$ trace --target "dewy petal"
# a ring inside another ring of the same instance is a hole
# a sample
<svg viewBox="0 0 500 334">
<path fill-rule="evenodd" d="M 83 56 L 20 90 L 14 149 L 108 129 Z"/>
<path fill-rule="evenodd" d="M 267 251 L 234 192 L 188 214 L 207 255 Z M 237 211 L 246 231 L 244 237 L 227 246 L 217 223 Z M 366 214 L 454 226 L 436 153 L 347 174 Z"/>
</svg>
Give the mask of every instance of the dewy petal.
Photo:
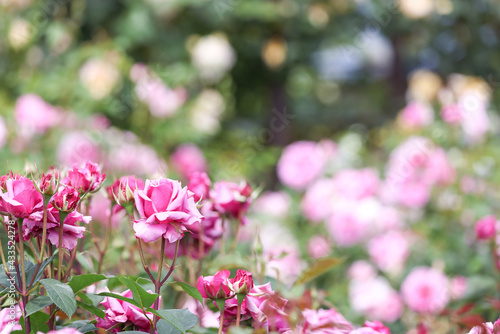
<svg viewBox="0 0 500 334">
<path fill-rule="evenodd" d="M 146 242 L 154 241 L 160 238 L 167 230 L 168 224 L 150 224 L 145 221 L 140 220 L 138 221 L 136 220 L 133 227 L 135 232 L 135 236 Z"/>
</svg>

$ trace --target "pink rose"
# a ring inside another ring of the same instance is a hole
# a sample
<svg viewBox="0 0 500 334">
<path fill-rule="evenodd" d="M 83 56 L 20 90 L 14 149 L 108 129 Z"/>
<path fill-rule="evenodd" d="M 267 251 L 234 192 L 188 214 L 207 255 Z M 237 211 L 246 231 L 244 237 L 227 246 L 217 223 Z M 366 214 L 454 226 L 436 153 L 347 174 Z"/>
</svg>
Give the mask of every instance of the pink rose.
<svg viewBox="0 0 500 334">
<path fill-rule="evenodd" d="M 390 329 L 385 326 L 382 322 L 378 321 L 366 321 L 364 325 L 366 327 L 364 328 L 369 328 L 373 329 L 376 333 L 385 334 L 391 334 Z"/>
<path fill-rule="evenodd" d="M 47 334 L 81 334 L 81 332 L 80 332 L 76 329 L 68 327 L 60 329 L 59 330 L 55 330 L 47 332 Z M 38 334 L 42 334 L 44 333 L 39 331 Z"/>
<path fill-rule="evenodd" d="M 189 182 L 187 187 L 190 191 L 194 193 L 194 198 L 197 203 L 201 199 L 206 199 L 208 198 L 211 182 L 208 176 L 205 172 L 194 172 L 188 176 Z"/>
<path fill-rule="evenodd" d="M 309 141 L 299 141 L 291 144 L 284 149 L 277 166 L 278 177 L 283 184 L 297 190 L 302 190 L 315 179 L 319 176 L 325 166 L 326 160 L 325 152 L 322 149 L 317 143 Z"/>
<path fill-rule="evenodd" d="M 494 325 L 490 322 L 486 323 L 481 324 L 483 325 L 473 327 L 468 333 L 469 334 L 494 334 Z"/>
<path fill-rule="evenodd" d="M 10 178 L 5 181 L 5 192 L 0 195 L 0 210 L 4 212 L 7 215 L 11 215 L 17 218 L 30 218 L 39 216 L 43 210 L 43 197 L 35 187 L 33 181 L 24 177 L 19 177 L 18 179 Z"/>
<path fill-rule="evenodd" d="M 414 312 L 425 313 L 430 313 L 435 314 L 440 312 L 447 304 L 449 300 L 448 279 L 440 270 L 427 267 L 415 267 L 402 283 L 401 290 L 405 302 Z"/>
<path fill-rule="evenodd" d="M 140 308 L 123 301 L 114 298 L 106 297 L 101 303 L 105 309 L 105 319 L 97 318 L 97 327 L 106 329 L 114 333 L 117 333 L 128 327 L 133 330 L 149 332 L 150 327 L 150 323 L 153 319 L 153 314 L 148 312 L 144 315 Z M 122 297 L 132 298 L 134 294 L 129 290 L 127 290 L 119 295 L 124 296 Z"/>
<path fill-rule="evenodd" d="M 308 242 L 308 254 L 313 258 L 319 258 L 327 256 L 330 254 L 332 248 L 330 243 L 326 237 L 320 235 L 316 235 L 316 236 L 311 237 Z"/>
<path fill-rule="evenodd" d="M 66 249 L 71 250 L 75 248 L 77 244 L 77 239 L 84 237 L 84 233 L 87 229 L 83 226 L 78 226 L 76 222 L 81 222 L 88 224 L 91 220 L 91 216 L 85 216 L 75 211 L 73 211 L 67 215 L 63 223 L 63 234 L 62 247 Z M 47 242 L 48 242 L 57 247 L 59 245 L 60 213 L 50 202 L 47 209 Z M 43 216 L 36 220 L 25 219 L 23 222 L 23 238 L 26 242 L 33 236 L 40 238 L 42 237 L 43 227 Z"/>
<path fill-rule="evenodd" d="M 496 227 L 497 221 L 496 217 L 492 215 L 488 215 L 480 219 L 476 222 L 475 229 L 476 237 L 480 240 L 488 240 L 494 238 L 496 234 Z"/>
<path fill-rule="evenodd" d="M 80 198 L 78 191 L 70 186 L 60 186 L 58 192 L 52 196 L 51 202 L 54 206 L 57 209 L 64 212 L 70 212 L 75 210 L 79 204 Z"/>
<path fill-rule="evenodd" d="M 455 300 L 459 299 L 463 297 L 467 289 L 467 281 L 466 277 L 462 276 L 455 276 L 457 277 L 452 278 L 450 282 L 450 297 Z"/>
<path fill-rule="evenodd" d="M 106 188 L 109 198 L 117 203 L 122 206 L 128 203 L 132 203 L 135 201 L 134 194 L 136 189 L 143 190 L 145 185 L 142 179 L 138 178 L 134 175 L 119 177 L 112 185 Z"/>
<path fill-rule="evenodd" d="M 286 320 L 287 316 L 285 312 L 285 307 L 287 303 L 287 300 L 281 297 L 272 290 L 270 282 L 267 284 L 256 286 L 251 290 L 249 295 L 245 298 L 247 311 L 251 316 L 254 321 L 254 328 L 264 328 L 270 331 L 275 331 L 282 332 L 288 328 L 288 323 Z"/>
<path fill-rule="evenodd" d="M 227 215 L 231 217 L 239 219 L 244 224 L 246 221 L 244 216 L 250 204 L 252 190 L 248 183 L 239 184 L 225 181 L 221 181 L 216 183 L 215 183 L 213 188 L 210 192 L 210 198 L 214 204 L 214 208 L 223 215 Z"/>
<path fill-rule="evenodd" d="M 64 184 L 72 187 L 81 193 L 94 192 L 100 189 L 106 177 L 106 174 L 101 174 L 99 166 L 95 163 L 89 161 L 82 167 L 77 166 L 79 165 L 74 165 L 73 169 L 68 172 L 68 176 L 61 181 L 63 185 Z"/>
<path fill-rule="evenodd" d="M 377 192 L 379 182 L 379 178 L 376 170 L 367 168 L 358 170 L 352 169 L 347 169 L 339 171 L 333 178 L 333 186 L 338 195 L 344 198 L 354 199 L 358 200 L 372 196 Z"/>
<path fill-rule="evenodd" d="M 207 169 L 207 162 L 202 152 L 199 147 L 193 144 L 183 144 L 178 147 L 174 152 L 171 157 L 171 161 L 172 165 L 177 172 L 186 178 L 191 174 L 195 172 L 205 172 Z"/>
<path fill-rule="evenodd" d="M 441 115 L 444 121 L 449 124 L 458 124 L 461 122 L 462 118 L 462 114 L 463 112 L 459 104 L 449 104 L 444 106 L 443 106 L 441 110 Z"/>
<path fill-rule="evenodd" d="M 434 111 L 429 105 L 416 101 L 410 103 L 400 112 L 400 120 L 402 124 L 405 128 L 413 129 L 417 129 L 422 128 L 432 123 L 434 119 Z"/>
<path fill-rule="evenodd" d="M 238 269 L 235 277 L 231 279 L 228 280 L 229 286 L 231 290 L 237 294 L 247 294 L 252 290 L 254 285 L 253 281 L 252 274 L 244 270 Z"/>
<path fill-rule="evenodd" d="M 136 236 L 146 242 L 154 241 L 163 236 L 168 242 L 173 243 L 182 238 L 188 226 L 202 221 L 203 217 L 197 209 L 192 193 L 187 190 L 187 187 L 182 188 L 180 182 L 165 178 L 161 178 L 156 180 L 146 180 L 144 190 L 136 190 L 135 195 L 135 206 L 141 218 L 134 221 L 134 230 Z"/>
<path fill-rule="evenodd" d="M 253 211 L 259 214 L 264 214 L 280 218 L 287 216 L 290 211 L 291 199 L 289 195 L 285 192 L 281 191 L 266 191 L 257 198 L 252 206 L 252 211 Z"/>
<path fill-rule="evenodd" d="M 214 299 L 226 299 L 231 298 L 234 294 L 231 290 L 229 286 L 229 278 L 230 274 L 229 270 L 223 270 L 218 272 L 213 276 L 201 276 L 198 278 L 197 287 L 198 290 L 204 298 Z"/>
<path fill-rule="evenodd" d="M 63 165 L 70 166 L 88 161 L 99 161 L 101 158 L 101 154 L 99 145 L 94 140 L 91 135 L 85 132 L 69 132 L 62 137 L 57 148 L 57 155 L 59 162 Z M 129 150 L 128 154 L 132 154 Z"/>
<path fill-rule="evenodd" d="M 18 324 L 19 320 L 22 315 L 22 312 L 18 304 L 12 305 L 11 303 L 10 307 L 5 307 L 0 310 L 0 334 L 9 334 L 13 331 L 18 330 L 22 330 L 22 326 Z M 16 324 L 12 324 L 13 321 Z"/>
<path fill-rule="evenodd" d="M 302 313 L 304 318 L 303 333 L 306 334 L 350 334 L 353 328 L 352 324 L 345 319 L 342 314 L 341 314 L 332 308 L 330 309 L 321 309 L 317 310 L 305 309 Z"/>
<path fill-rule="evenodd" d="M 37 188 L 42 194 L 47 195 L 52 195 L 57 191 L 59 182 L 59 172 L 56 168 L 51 168 L 47 173 L 43 173 L 39 182 L 35 183 L 35 184 Z"/>
<path fill-rule="evenodd" d="M 33 94 L 27 94 L 20 96 L 16 102 L 15 111 L 15 119 L 19 126 L 30 134 L 34 132 L 42 134 L 56 125 L 60 119 L 60 114 L 58 110 L 43 100 L 40 96 Z"/>
</svg>

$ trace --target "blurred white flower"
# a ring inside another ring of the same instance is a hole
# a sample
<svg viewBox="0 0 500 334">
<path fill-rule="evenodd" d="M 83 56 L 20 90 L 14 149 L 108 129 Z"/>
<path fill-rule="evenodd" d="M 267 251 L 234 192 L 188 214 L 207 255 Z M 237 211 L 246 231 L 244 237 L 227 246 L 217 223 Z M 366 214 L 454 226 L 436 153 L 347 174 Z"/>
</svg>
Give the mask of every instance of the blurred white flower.
<svg viewBox="0 0 500 334">
<path fill-rule="evenodd" d="M 32 36 L 32 28 L 30 25 L 30 23 L 25 20 L 17 18 L 13 21 L 9 27 L 8 38 L 10 45 L 15 49 L 21 49 L 25 47 L 29 42 Z"/>
<path fill-rule="evenodd" d="M 93 99 L 100 100 L 109 95 L 120 79 L 120 74 L 114 63 L 107 59 L 94 58 L 89 60 L 80 68 L 79 73 L 80 81 L 90 94 Z"/>
<path fill-rule="evenodd" d="M 193 127 L 199 131 L 206 134 L 215 134 L 220 128 L 220 119 L 225 109 L 225 103 L 223 97 L 217 90 L 207 89 L 200 93 L 193 105 L 191 111 L 191 122 Z"/>
<path fill-rule="evenodd" d="M 399 0 L 399 8 L 403 15 L 411 19 L 420 19 L 430 15 L 434 9 L 434 0 Z"/>
<path fill-rule="evenodd" d="M 202 79 L 212 82 L 216 82 L 221 79 L 223 75 L 227 72 L 234 66 L 236 59 L 235 52 L 224 35 L 216 34 L 212 34 L 198 39 L 191 50 L 191 55 L 193 64 L 198 70 Z"/>
</svg>

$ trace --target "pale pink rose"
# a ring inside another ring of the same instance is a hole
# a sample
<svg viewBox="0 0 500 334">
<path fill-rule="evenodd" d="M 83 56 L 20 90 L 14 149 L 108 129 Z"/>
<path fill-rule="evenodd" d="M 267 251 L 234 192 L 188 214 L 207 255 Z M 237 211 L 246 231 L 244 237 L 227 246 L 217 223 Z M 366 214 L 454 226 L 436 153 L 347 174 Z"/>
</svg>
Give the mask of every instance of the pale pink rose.
<svg viewBox="0 0 500 334">
<path fill-rule="evenodd" d="M 434 185 L 435 184 L 444 185 L 451 184 L 455 180 L 456 174 L 454 169 L 451 165 L 449 160 L 444 150 L 440 148 L 436 148 L 430 155 L 428 161 L 426 165 L 424 177 L 426 182 Z"/>
<path fill-rule="evenodd" d="M 187 178 L 191 174 L 195 172 L 206 172 L 207 168 L 207 162 L 202 152 L 199 147 L 193 144 L 183 144 L 178 147 L 174 152 L 171 157 L 171 161 L 172 165 L 177 172 L 185 178 Z"/>
<path fill-rule="evenodd" d="M 489 322 L 488 323 L 484 323 L 480 326 L 476 326 L 471 329 L 468 333 L 469 334 L 494 334 L 494 327 L 493 323 Z"/>
<path fill-rule="evenodd" d="M 333 185 L 337 193 L 343 198 L 355 199 L 357 200 L 372 196 L 376 193 L 379 182 L 379 180 L 376 170 L 366 168 L 358 170 L 350 169 L 346 169 L 339 172 L 333 178 L 334 183 Z"/>
<path fill-rule="evenodd" d="M 140 218 L 134 221 L 134 229 L 136 236 L 146 242 L 154 241 L 163 236 L 170 244 L 182 238 L 187 230 L 187 226 L 200 222 L 203 218 L 196 206 L 192 193 L 187 190 L 187 187 L 182 188 L 180 182 L 164 178 L 154 180 L 146 180 L 145 189 L 135 191 L 135 205 L 140 217 Z"/>
<path fill-rule="evenodd" d="M 209 195 L 210 185 L 211 187 L 211 182 L 208 176 L 205 172 L 194 172 L 188 176 L 189 181 L 187 188 L 194 193 L 194 198 L 196 202 L 200 201 L 202 199 L 207 199 Z"/>
<path fill-rule="evenodd" d="M 6 124 L 4 118 L 0 116 L 0 148 L 3 148 L 7 142 L 8 136 L 8 132 Z"/>
<path fill-rule="evenodd" d="M 496 234 L 497 230 L 497 221 L 496 217 L 492 215 L 488 215 L 480 219 L 476 222 L 475 229 L 476 237 L 480 240 L 489 240 L 494 238 Z"/>
<path fill-rule="evenodd" d="M 348 273 L 349 277 L 354 280 L 360 280 L 358 281 L 369 280 L 375 278 L 377 274 L 375 269 L 371 264 L 366 261 L 362 260 L 358 260 L 351 264 L 350 269 L 349 267 Z"/>
<path fill-rule="evenodd" d="M 366 321 L 364 325 L 364 328 L 368 328 L 373 329 L 376 333 L 385 334 L 391 334 L 390 331 L 391 330 L 384 325 L 384 324 L 379 321 Z"/>
<path fill-rule="evenodd" d="M 198 301 L 193 298 L 187 298 L 185 302 L 181 307 L 186 308 L 192 313 L 197 315 L 199 319 L 199 325 L 204 328 L 208 328 L 213 327 L 217 328 L 219 325 L 219 312 L 214 312 L 209 309 L 205 304 L 204 308 Z"/>
<path fill-rule="evenodd" d="M 278 177 L 283 184 L 297 190 L 302 190 L 315 179 L 319 176 L 325 165 L 326 161 L 325 153 L 317 143 L 309 141 L 299 141 L 291 144 L 284 149 L 277 166 Z"/>
<path fill-rule="evenodd" d="M 126 328 L 130 328 L 133 330 L 144 331 L 149 332 L 150 322 L 153 318 L 153 314 L 146 311 L 146 315 L 137 307 L 133 305 L 115 298 L 105 297 L 101 304 L 105 309 L 105 319 L 97 318 L 97 327 L 100 328 L 106 329 L 113 333 L 117 333 Z M 120 294 L 122 297 L 132 298 L 133 294 L 129 289 Z"/>
<path fill-rule="evenodd" d="M 449 300 L 448 280 L 441 270 L 427 267 L 415 267 L 402 283 L 401 292 L 405 302 L 413 311 L 421 313 L 438 313 L 445 308 Z"/>
<path fill-rule="evenodd" d="M 487 112 L 488 102 L 480 98 L 472 92 L 464 94 L 460 97 L 458 102 L 463 110 L 463 115 L 461 123 L 462 128 L 466 136 L 470 141 L 475 143 L 480 142 L 483 140 L 489 129 L 490 121 Z"/>
<path fill-rule="evenodd" d="M 331 251 L 331 245 L 327 238 L 323 236 L 319 235 L 318 235 L 311 237 L 308 242 L 308 254 L 313 258 L 318 258 L 325 257 L 329 255 Z"/>
<path fill-rule="evenodd" d="M 9 305 L 9 307 L 6 306 L 0 310 L 0 334 L 9 334 L 13 331 L 18 330 L 22 330 L 22 326 L 18 324 L 19 320 L 22 315 L 22 312 L 18 304 L 13 305 Z M 12 324 L 13 321 L 16 324 Z"/>
<path fill-rule="evenodd" d="M 344 316 L 332 308 L 330 309 L 320 309 L 316 310 L 306 309 L 302 312 L 304 319 L 304 323 L 302 333 L 307 334 L 350 334 L 353 328 L 352 324 L 344 318 Z"/>
<path fill-rule="evenodd" d="M 20 128 L 27 132 L 29 138 L 30 134 L 37 133 L 42 134 L 57 125 L 61 117 L 59 111 L 51 105 L 43 100 L 40 96 L 33 94 L 26 94 L 19 97 L 16 103 L 14 116 L 17 123 Z"/>
<path fill-rule="evenodd" d="M 142 63 L 135 63 L 131 68 L 129 74 L 130 79 L 135 83 L 136 83 L 149 77 L 149 71 L 148 66 Z"/>
<path fill-rule="evenodd" d="M 366 240 L 375 230 L 375 219 L 380 211 L 380 207 L 373 199 L 365 199 L 360 201 L 350 200 L 337 201 L 335 208 L 327 222 L 327 228 L 335 244 L 341 247 L 349 247 Z"/>
<path fill-rule="evenodd" d="M 358 280 L 358 279 L 352 280 L 349 285 L 349 299 L 353 310 L 363 315 L 369 319 L 392 323 L 401 317 L 403 310 L 403 304 L 401 298 L 397 292 L 393 289 L 385 278 L 379 276 L 374 278 Z"/>
<path fill-rule="evenodd" d="M 81 334 L 81 332 L 76 329 L 68 327 L 57 330 L 53 330 L 46 333 L 48 334 Z M 42 334 L 44 333 L 39 331 L 38 334 Z"/>
<path fill-rule="evenodd" d="M 332 210 L 332 206 L 337 196 L 336 190 L 334 186 L 334 181 L 331 179 L 319 179 L 313 183 L 308 187 L 304 196 L 301 202 L 301 211 L 305 217 L 315 223 L 318 223 L 330 216 Z"/>
<path fill-rule="evenodd" d="M 66 249 L 71 250 L 75 248 L 77 244 L 77 239 L 83 238 L 86 227 L 77 225 L 78 222 L 87 224 L 93 219 L 89 216 L 84 216 L 75 210 L 67 215 L 63 223 L 63 232 L 62 247 Z M 59 248 L 60 218 L 59 211 L 49 203 L 47 211 L 47 242 Z M 26 241 L 33 237 L 42 237 L 43 227 L 43 217 L 36 220 L 26 219 L 23 222 L 23 239 Z"/>
<path fill-rule="evenodd" d="M 137 143 L 137 142 L 131 142 L 119 143 L 114 147 L 111 150 L 107 159 L 106 170 L 112 170 L 120 173 L 144 175 L 164 174 L 167 168 L 165 161 L 158 156 L 154 149 L 149 146 Z"/>
<path fill-rule="evenodd" d="M 372 260 L 382 271 L 387 272 L 399 273 L 404 267 L 405 262 L 410 253 L 409 247 L 410 245 L 407 235 L 403 232 L 394 230 L 380 235 L 370 240 L 368 244 L 368 252 Z"/>
<path fill-rule="evenodd" d="M 285 307 L 288 301 L 280 296 L 272 290 L 270 282 L 262 285 L 254 286 L 245 299 L 247 312 L 250 314 L 253 320 L 253 324 L 254 328 L 263 328 L 268 331 L 276 331 L 282 333 L 289 328 L 285 311 Z"/>
<path fill-rule="evenodd" d="M 259 196 L 252 205 L 252 210 L 260 214 L 265 214 L 270 216 L 282 218 L 287 216 L 289 214 L 290 210 L 291 201 L 290 197 L 287 193 L 280 191 L 266 191 Z"/>
<path fill-rule="evenodd" d="M 216 273 L 212 276 L 199 276 L 197 283 L 197 288 L 203 298 L 206 298 L 214 300 L 219 299 L 226 299 L 234 296 L 234 292 L 230 289 L 229 285 L 229 281 L 230 271 L 225 269 Z"/>
<path fill-rule="evenodd" d="M 434 118 L 434 112 L 431 106 L 427 104 L 416 101 L 408 103 L 406 107 L 401 111 L 400 116 L 400 120 L 402 124 L 405 128 L 413 129 L 417 129 L 422 128 L 429 125 L 433 122 Z"/>
<path fill-rule="evenodd" d="M 92 137 L 92 136 L 83 132 L 71 132 L 65 134 L 60 141 L 57 150 L 58 161 L 63 165 L 68 166 L 72 166 L 75 164 L 85 163 L 87 161 L 100 161 L 101 154 L 99 146 Z"/>
<path fill-rule="evenodd" d="M 19 177 L 15 178 L 10 178 L 5 181 L 5 192 L 0 194 L 0 211 L 6 215 L 11 215 L 19 219 L 23 218 L 34 219 L 41 217 L 43 210 L 43 198 L 42 196 L 35 187 L 33 181 L 24 177 Z"/>
<path fill-rule="evenodd" d="M 460 124 L 462 117 L 463 112 L 459 104 L 452 103 L 447 105 L 443 106 L 441 110 L 441 115 L 444 121 L 449 124 Z"/>
<path fill-rule="evenodd" d="M 462 298 L 464 296 L 467 289 L 467 281 L 466 277 L 462 276 L 457 276 L 453 278 L 452 278 L 450 282 L 450 297 L 455 300 Z"/>
</svg>

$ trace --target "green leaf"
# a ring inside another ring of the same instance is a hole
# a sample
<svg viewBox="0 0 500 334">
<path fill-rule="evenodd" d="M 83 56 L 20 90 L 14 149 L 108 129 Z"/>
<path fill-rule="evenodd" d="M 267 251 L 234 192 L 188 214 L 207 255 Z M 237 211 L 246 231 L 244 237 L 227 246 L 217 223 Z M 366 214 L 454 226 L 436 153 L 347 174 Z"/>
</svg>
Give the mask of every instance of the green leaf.
<svg viewBox="0 0 500 334">
<path fill-rule="evenodd" d="M 48 322 L 50 317 L 47 313 L 40 311 L 34 313 L 29 317 L 31 326 L 31 330 L 36 333 L 39 331 L 46 333 L 49 329 L 47 323 Z"/>
<path fill-rule="evenodd" d="M 75 313 L 76 309 L 76 302 L 75 295 L 73 291 L 69 285 L 60 282 L 54 279 L 44 279 L 39 282 L 45 287 L 47 294 L 56 305 L 59 308 L 70 318 Z"/>
<path fill-rule="evenodd" d="M 89 305 L 79 301 L 77 301 L 77 306 L 82 308 L 86 310 L 100 318 L 103 319 L 105 318 L 105 312 L 92 305 Z"/>
<path fill-rule="evenodd" d="M 138 303 L 141 309 L 147 308 L 151 306 L 158 298 L 158 294 L 150 293 L 145 290 L 136 282 L 126 277 L 120 277 L 119 280 L 130 289 L 133 295 L 134 301 Z"/>
<path fill-rule="evenodd" d="M 101 303 L 103 301 L 104 297 L 93 294 L 88 293 L 86 294 L 82 292 L 78 292 L 77 295 L 82 301 L 88 305 L 91 305 L 97 307 L 97 305 Z"/>
<path fill-rule="evenodd" d="M 58 329 L 68 328 L 72 328 L 76 329 L 81 333 L 85 333 L 95 331 L 98 329 L 91 322 L 93 321 L 83 320 L 79 320 L 73 322 L 67 326 L 63 327 L 58 327 Z"/>
<path fill-rule="evenodd" d="M 183 282 L 176 281 L 172 283 L 174 283 L 180 286 L 187 294 L 196 299 L 203 305 L 203 298 L 201 294 L 198 290 L 198 289 L 188 284 Z"/>
<path fill-rule="evenodd" d="M 106 276 L 98 274 L 85 274 L 87 275 L 83 275 L 73 276 L 71 280 L 68 284 L 72 289 L 75 294 L 81 290 L 93 284 L 108 278 Z"/>
<path fill-rule="evenodd" d="M 48 296 L 38 296 L 29 302 L 26 306 L 26 315 L 28 316 L 34 313 L 43 309 L 48 306 L 52 305 L 54 303 L 50 297 Z"/>
<path fill-rule="evenodd" d="M 198 317 L 190 312 L 188 309 L 180 309 L 160 310 L 148 309 L 147 311 L 157 315 L 163 319 L 167 323 L 161 323 L 161 330 L 159 330 L 158 334 L 177 334 L 181 333 L 185 334 L 187 330 L 195 326 L 198 322 Z"/>
<path fill-rule="evenodd" d="M 328 257 L 330 258 L 325 258 L 319 259 L 308 268 L 302 272 L 302 273 L 295 283 L 295 285 L 306 283 L 321 275 L 325 273 L 342 262 L 342 259 L 334 258 Z"/>
<path fill-rule="evenodd" d="M 36 265 L 31 262 L 26 260 L 25 263 L 26 280 L 27 284 L 30 284 L 33 278 L 33 285 L 37 283 L 42 277 L 44 273 L 45 268 L 52 262 L 55 256 L 55 254 L 50 257 L 44 260 L 40 265 L 37 271 L 36 270 Z"/>
</svg>

